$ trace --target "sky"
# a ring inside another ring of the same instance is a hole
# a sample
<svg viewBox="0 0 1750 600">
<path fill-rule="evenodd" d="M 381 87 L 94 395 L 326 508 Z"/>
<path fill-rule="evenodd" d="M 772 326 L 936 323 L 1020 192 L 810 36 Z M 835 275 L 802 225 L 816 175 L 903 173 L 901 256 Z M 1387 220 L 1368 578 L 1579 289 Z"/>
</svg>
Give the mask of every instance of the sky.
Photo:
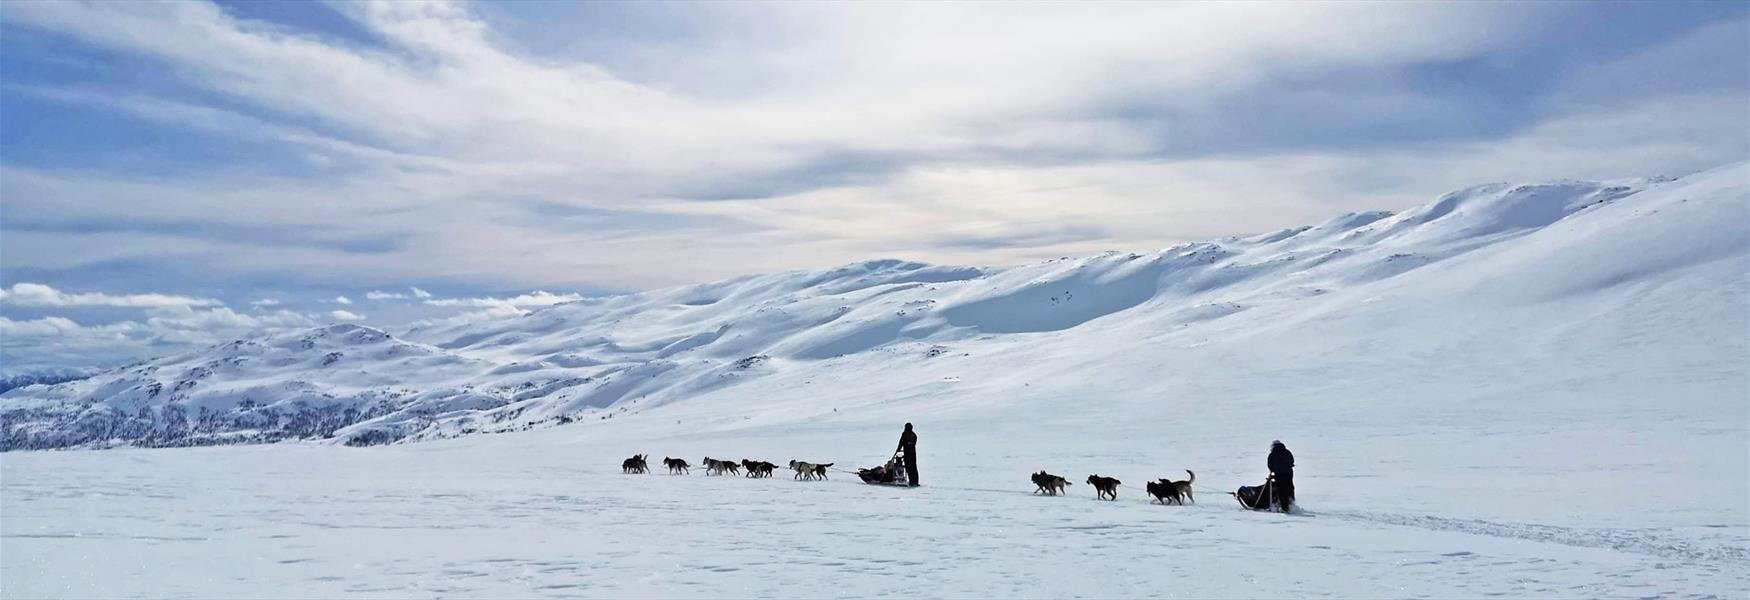
<svg viewBox="0 0 1750 600">
<path fill-rule="evenodd" d="M 1485 182 L 1673 176 L 1750 159 L 1750 3 L 1082 3 L 290 2 L 0 2 L 0 372 L 114 365 L 261 332 L 347 321 L 396 330 L 432 323 L 504 318 L 570 299 L 879 258 L 1000 266 L 1110 250 L 1137 251 L 1322 221 L 1345 211 L 1414 207 L 1450 190 Z"/>
</svg>

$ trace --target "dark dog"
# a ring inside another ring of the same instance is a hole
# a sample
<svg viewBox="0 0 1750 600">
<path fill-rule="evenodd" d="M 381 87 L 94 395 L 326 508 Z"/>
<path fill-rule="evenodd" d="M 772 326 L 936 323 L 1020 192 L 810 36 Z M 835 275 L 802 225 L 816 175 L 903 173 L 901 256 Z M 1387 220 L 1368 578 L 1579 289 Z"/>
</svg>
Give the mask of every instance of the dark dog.
<svg viewBox="0 0 1750 600">
<path fill-rule="evenodd" d="M 741 460 L 741 465 L 748 470 L 747 477 L 752 478 L 766 478 L 771 477 L 776 466 L 775 464 L 763 461 L 755 461 L 748 459 Z"/>
<path fill-rule="evenodd" d="M 637 454 L 630 458 L 624 460 L 622 464 L 623 474 L 639 474 L 646 473 L 648 470 L 645 454 Z"/>
<path fill-rule="evenodd" d="M 1192 494 L 1192 484 L 1196 478 L 1194 472 L 1188 470 L 1189 480 L 1176 482 L 1163 478 L 1157 481 L 1148 482 L 1147 486 L 1149 494 L 1162 504 L 1166 504 L 1169 499 L 1181 505 L 1189 498 L 1194 504 L 1194 498 Z"/>
<path fill-rule="evenodd" d="M 824 480 L 828 479 L 827 474 L 828 468 L 834 465 L 834 463 L 815 464 L 814 471 L 815 477 Z"/>
<path fill-rule="evenodd" d="M 689 464 L 683 459 L 665 457 L 663 462 L 671 474 L 690 473 L 689 468 Z"/>
<path fill-rule="evenodd" d="M 1064 477 L 1050 474 L 1043 470 L 1031 475 L 1031 480 L 1036 486 L 1035 494 L 1043 493 L 1049 495 L 1055 496 L 1063 492 L 1068 485 L 1070 485 Z"/>
<path fill-rule="evenodd" d="M 1088 476 L 1087 483 L 1095 487 L 1097 499 L 1116 500 L 1116 489 L 1122 482 L 1115 478 L 1103 477 L 1096 474 Z"/>
<path fill-rule="evenodd" d="M 1150 481 L 1146 483 L 1146 492 L 1155 499 L 1152 502 L 1158 502 L 1162 504 L 1166 504 L 1166 500 L 1176 498 L 1171 483 L 1163 479 L 1159 481 Z"/>
</svg>

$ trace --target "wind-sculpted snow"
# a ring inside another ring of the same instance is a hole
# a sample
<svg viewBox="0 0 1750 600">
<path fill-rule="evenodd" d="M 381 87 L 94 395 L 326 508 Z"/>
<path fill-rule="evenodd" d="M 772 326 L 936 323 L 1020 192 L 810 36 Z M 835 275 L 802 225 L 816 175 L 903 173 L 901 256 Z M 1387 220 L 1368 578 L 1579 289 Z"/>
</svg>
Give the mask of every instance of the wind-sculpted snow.
<svg viewBox="0 0 1750 600">
<path fill-rule="evenodd" d="M 802 419 L 832 408 L 825 382 L 868 389 L 894 385 L 891 374 L 927 361 L 980 360 L 1030 346 L 1049 358 L 1011 357 L 1003 365 L 1023 370 L 1064 363 L 1098 365 L 1103 377 L 1122 382 L 1157 370 L 1147 358 L 1160 347 L 1186 348 L 1301 328 L 1287 339 L 1377 356 L 1406 350 L 1371 334 L 1428 327 L 1436 334 L 1406 336 L 1410 347 L 1455 333 L 1435 323 L 1486 304 L 1503 312 L 1474 318 L 1507 323 L 1523 304 L 1561 300 L 1572 307 L 1546 327 L 1586 332 L 1586 311 L 1613 311 L 1622 304 L 1610 291 L 1631 287 L 1693 287 L 1707 300 L 1713 276 L 1694 270 L 1709 261 L 1745 259 L 1743 164 L 1680 179 L 1478 186 L 1448 194 L 1412 211 L 1350 213 L 1313 226 L 1176 246 L 1148 254 L 1111 253 L 1010 268 L 943 267 L 895 260 L 868 261 L 819 272 L 779 273 L 561 304 L 520 317 L 415 330 L 398 337 L 368 327 L 341 325 L 230 343 L 182 355 L 155 359 L 81 380 L 17 389 L 0 396 L 0 449 L 228 444 L 303 439 L 365 445 L 511 431 L 634 416 L 662 408 L 709 413 L 720 426 L 739 426 L 718 395 L 775 377 L 789 386 L 758 392 L 795 408 L 783 418 Z M 974 407 L 1017 392 L 1018 381 L 997 380 L 940 401 Z M 1700 304 L 1702 321 L 1741 307 L 1715 300 Z M 1615 343 L 1602 333 L 1590 341 Z"/>
</svg>

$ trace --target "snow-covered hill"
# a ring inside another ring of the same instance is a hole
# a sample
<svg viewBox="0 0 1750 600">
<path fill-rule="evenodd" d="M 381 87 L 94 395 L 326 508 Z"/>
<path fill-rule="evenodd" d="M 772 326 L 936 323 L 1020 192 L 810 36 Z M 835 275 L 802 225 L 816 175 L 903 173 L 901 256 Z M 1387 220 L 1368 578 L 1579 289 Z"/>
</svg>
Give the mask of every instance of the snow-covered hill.
<svg viewBox="0 0 1750 600">
<path fill-rule="evenodd" d="M 1588 355 L 1608 363 L 1636 353 L 1621 343 L 1660 344 L 1643 365 L 1730 367 L 1745 355 L 1743 332 L 1746 255 L 1746 166 L 1734 165 L 1680 179 L 1480 186 L 1455 192 L 1411 211 L 1346 214 L 1314 226 L 1178 246 L 1147 254 L 1113 253 L 1005 269 L 935 266 L 891 260 L 869 261 L 820 272 L 790 272 L 569 303 L 509 319 L 411 331 L 400 338 L 367 327 L 340 325 L 228 344 L 140 363 L 77 381 L 17 389 L 0 396 L 4 449 L 212 444 L 318 438 L 359 446 L 506 431 L 636 415 L 665 406 L 733 428 L 759 406 L 720 407 L 724 391 L 752 386 L 784 409 L 768 419 L 800 420 L 881 400 L 880 392 L 957 382 L 937 403 L 970 408 L 1038 390 L 1010 374 L 967 383 L 965 373 L 989 369 L 1037 374 L 1076 365 L 1061 383 L 1130 381 L 1135 386 L 1112 385 L 1114 404 L 1151 397 L 1156 387 L 1135 379 L 1173 374 L 1164 349 L 1209 346 L 1208 353 L 1231 352 L 1236 370 L 1262 362 L 1246 352 L 1328 355 L 1384 366 L 1421 352 L 1431 381 L 1480 375 L 1449 371 L 1455 350 L 1492 354 L 1525 348 L 1557 363 Z M 1632 338 L 1591 325 L 1596 315 L 1651 310 Z M 1673 288 L 1688 290 L 1664 311 L 1624 300 Z M 1302 386 L 1321 386 L 1331 375 L 1310 372 Z M 1248 337 L 1273 340 L 1265 350 L 1239 344 Z"/>
<path fill-rule="evenodd" d="M 230 344 L 53 386 L 31 386 L 0 396 L 9 447 L 205 444 L 294 438 L 315 441 L 244 447 L 0 453 L 0 597 L 849 597 L 1745 597 L 1750 587 L 1750 299 L 1750 165 L 1733 165 L 1679 179 L 1468 188 L 1407 212 L 1349 214 L 1316 226 L 1181 246 L 1145 255 L 1111 254 L 1005 269 L 945 268 L 886 260 L 576 302 L 501 321 L 391 335 L 351 325 Z M 840 471 L 823 481 L 620 474 L 624 456 L 802 459 L 856 468 L 885 460 L 904 421 L 917 423 L 924 487 L 866 487 Z M 1303 518 L 1243 511 L 1221 492 L 1261 481 L 1270 439 L 1294 449 Z M 1196 470 L 1195 505 L 1147 505 L 1140 482 Z M 1067 497 L 1033 497 L 1026 475 L 1043 468 L 1076 481 Z M 1081 480 L 1093 472 L 1123 479 L 1118 502 L 1096 502 Z"/>
</svg>

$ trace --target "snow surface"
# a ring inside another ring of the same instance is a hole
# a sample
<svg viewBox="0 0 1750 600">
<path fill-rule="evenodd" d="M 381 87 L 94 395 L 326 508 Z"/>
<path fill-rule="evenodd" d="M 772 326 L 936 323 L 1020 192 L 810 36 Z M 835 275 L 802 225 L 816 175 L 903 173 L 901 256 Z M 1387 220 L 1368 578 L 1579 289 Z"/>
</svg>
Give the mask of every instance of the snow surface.
<svg viewBox="0 0 1750 600">
<path fill-rule="evenodd" d="M 1146 255 L 1110 254 L 1000 270 L 875 261 L 823 272 L 769 275 L 561 305 L 520 318 L 392 336 L 354 325 L 228 345 L 59 385 L 26 387 L 0 396 L 9 447 L 197 444 L 310 437 L 306 443 L 217 448 L 0 454 L 0 595 L 7 597 L 222 596 L 987 596 L 1746 597 L 1750 592 L 1750 168 L 1740 163 L 1676 180 L 1476 186 L 1407 212 L 1349 214 L 1317 226 L 1181 246 Z M 918 423 L 924 489 L 865 487 L 843 472 L 826 482 L 618 473 L 624 456 L 808 461 L 867 467 L 887 457 L 904 421 Z M 1294 449 L 1304 517 L 1243 512 L 1222 492 L 1260 482 L 1270 439 Z M 1196 506 L 1145 505 L 1142 482 L 1197 471 Z M 1075 481 L 1067 498 L 1032 497 L 1026 475 L 1043 468 Z M 1124 479 L 1119 502 L 1096 502 L 1082 480 L 1092 472 Z M 359 440 L 411 442 L 364 450 L 341 445 Z"/>
</svg>

